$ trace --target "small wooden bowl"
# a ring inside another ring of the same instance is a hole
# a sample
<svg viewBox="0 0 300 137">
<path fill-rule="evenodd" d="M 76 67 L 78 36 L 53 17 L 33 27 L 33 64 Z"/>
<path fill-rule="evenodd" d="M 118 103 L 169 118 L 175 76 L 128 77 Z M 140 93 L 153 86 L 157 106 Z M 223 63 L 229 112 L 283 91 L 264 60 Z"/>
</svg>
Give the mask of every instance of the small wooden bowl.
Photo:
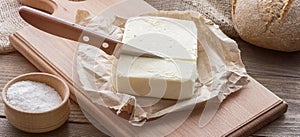
<svg viewBox="0 0 300 137">
<path fill-rule="evenodd" d="M 13 126 L 23 131 L 33 133 L 38 133 L 47 132 L 55 129 L 59 127 L 65 123 L 68 117 L 70 110 L 70 106 L 69 95 L 70 97 L 69 89 L 67 85 L 63 80 L 56 76 L 50 74 L 44 73 L 27 73 L 29 74 L 24 74 L 17 77 L 8 82 L 3 89 L 2 94 L 3 101 L 5 105 L 4 106 L 4 110 L 6 117 Z M 23 80 L 27 80 L 44 83 L 53 88 L 58 92 L 62 99 L 62 103 L 57 107 L 51 110 L 43 112 L 26 112 L 17 109 L 8 102 L 6 93 L 9 87 L 13 84 L 20 81 L 25 81 Z"/>
</svg>

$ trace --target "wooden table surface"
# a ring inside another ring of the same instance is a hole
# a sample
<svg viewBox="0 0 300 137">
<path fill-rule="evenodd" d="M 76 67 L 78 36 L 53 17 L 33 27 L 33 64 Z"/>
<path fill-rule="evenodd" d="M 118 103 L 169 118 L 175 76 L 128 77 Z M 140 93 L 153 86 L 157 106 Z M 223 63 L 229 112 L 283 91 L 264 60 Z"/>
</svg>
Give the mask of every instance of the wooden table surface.
<svg viewBox="0 0 300 137">
<path fill-rule="evenodd" d="M 278 119 L 253 134 L 253 136 L 300 136 L 300 52 L 286 53 L 263 49 L 251 45 L 240 40 L 237 41 L 241 50 L 242 58 L 249 74 L 262 84 L 287 102 L 289 106 L 287 113 Z M 71 111 L 68 122 L 61 127 L 54 131 L 42 134 L 46 136 L 105 136 L 105 135 L 92 126 L 84 116 L 76 103 L 72 102 Z M 0 55 L 0 88 L 1 92 L 5 84 L 11 79 L 21 74 L 38 71 L 37 69 L 20 54 L 17 51 L 9 54 Z M 10 125 L 4 114 L 2 101 L 0 97 L 0 136 L 41 136 L 41 134 L 29 134 L 18 130 Z"/>
</svg>

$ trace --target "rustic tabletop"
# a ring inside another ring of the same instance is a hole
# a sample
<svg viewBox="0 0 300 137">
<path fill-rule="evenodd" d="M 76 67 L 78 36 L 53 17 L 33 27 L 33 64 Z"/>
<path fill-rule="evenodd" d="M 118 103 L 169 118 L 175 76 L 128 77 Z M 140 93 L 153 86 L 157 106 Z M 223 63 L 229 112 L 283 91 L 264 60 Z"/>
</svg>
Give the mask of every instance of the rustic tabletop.
<svg viewBox="0 0 300 137">
<path fill-rule="evenodd" d="M 285 115 L 282 116 L 278 119 L 253 134 L 253 136 L 300 136 L 300 113 L 298 112 L 300 109 L 300 52 L 286 53 L 263 49 L 251 45 L 240 40 L 237 40 L 242 56 L 243 61 L 247 69 L 249 75 L 250 75 L 289 104 L 289 108 Z M 105 136 L 105 135 L 92 126 L 84 116 L 76 103 L 72 102 L 71 111 L 68 122 L 61 127 L 51 132 L 43 134 L 43 136 L 96 136 Z M 29 62 L 18 52 L 0 55 L 0 88 L 1 92 L 5 84 L 11 79 L 21 74 L 38 71 L 33 65 Z M 42 136 L 39 134 L 30 134 L 20 131 L 9 124 L 9 123 L 4 114 L 2 101 L 0 97 L 0 136 Z"/>
</svg>

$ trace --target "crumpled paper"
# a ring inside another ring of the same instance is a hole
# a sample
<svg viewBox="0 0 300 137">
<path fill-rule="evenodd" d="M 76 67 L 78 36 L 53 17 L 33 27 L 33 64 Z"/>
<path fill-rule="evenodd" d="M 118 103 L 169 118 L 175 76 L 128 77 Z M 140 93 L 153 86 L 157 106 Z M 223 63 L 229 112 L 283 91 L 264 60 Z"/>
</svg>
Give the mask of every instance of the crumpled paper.
<svg viewBox="0 0 300 137">
<path fill-rule="evenodd" d="M 77 64 L 76 68 L 81 87 L 84 91 L 84 94 L 96 105 L 100 105 L 115 110 L 116 114 L 127 113 L 126 119 L 133 125 L 138 126 L 142 126 L 147 120 L 160 117 L 166 114 L 182 110 L 190 106 L 206 101 L 215 97 L 222 101 L 230 94 L 239 90 L 248 83 L 248 79 L 246 71 L 241 59 L 239 50 L 236 42 L 225 35 L 213 22 L 197 12 L 189 11 L 160 11 L 143 15 L 146 16 L 156 16 L 167 17 L 185 20 L 190 20 L 194 22 L 198 29 L 198 55 L 197 66 L 200 84 L 198 86 L 195 96 L 190 99 L 177 101 L 177 100 L 156 99 L 152 98 L 134 96 L 117 92 L 112 85 L 112 73 L 113 71 L 115 58 L 106 54 L 101 50 L 95 47 L 83 44 L 79 45 L 77 53 Z M 126 20 L 116 16 L 110 17 L 106 17 L 98 16 L 94 18 L 87 13 L 83 13 L 85 17 L 78 16 L 76 23 L 84 25 L 91 30 L 107 34 L 116 39 L 121 40 Z M 144 105 L 150 102 L 157 102 L 151 105 Z M 86 11 L 79 11 L 77 15 L 81 14 Z"/>
</svg>

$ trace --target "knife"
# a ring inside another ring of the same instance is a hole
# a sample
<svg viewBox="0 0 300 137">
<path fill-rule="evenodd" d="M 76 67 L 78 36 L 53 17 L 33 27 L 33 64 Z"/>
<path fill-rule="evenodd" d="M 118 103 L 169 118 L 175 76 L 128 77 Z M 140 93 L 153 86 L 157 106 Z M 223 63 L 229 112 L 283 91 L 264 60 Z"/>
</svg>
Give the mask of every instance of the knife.
<svg viewBox="0 0 300 137">
<path fill-rule="evenodd" d="M 118 58 L 120 54 L 125 54 L 135 56 L 139 56 L 155 58 L 164 58 L 158 54 L 155 54 L 149 51 L 146 51 L 137 47 L 132 46 L 121 42 L 117 40 L 110 37 L 110 36 L 92 31 L 84 27 L 74 23 L 69 22 L 38 10 L 26 6 L 22 6 L 19 10 L 20 15 L 26 22 L 39 29 L 48 33 L 64 38 L 71 40 L 76 41 L 94 46 L 99 48 L 109 55 L 112 55 Z"/>
</svg>

